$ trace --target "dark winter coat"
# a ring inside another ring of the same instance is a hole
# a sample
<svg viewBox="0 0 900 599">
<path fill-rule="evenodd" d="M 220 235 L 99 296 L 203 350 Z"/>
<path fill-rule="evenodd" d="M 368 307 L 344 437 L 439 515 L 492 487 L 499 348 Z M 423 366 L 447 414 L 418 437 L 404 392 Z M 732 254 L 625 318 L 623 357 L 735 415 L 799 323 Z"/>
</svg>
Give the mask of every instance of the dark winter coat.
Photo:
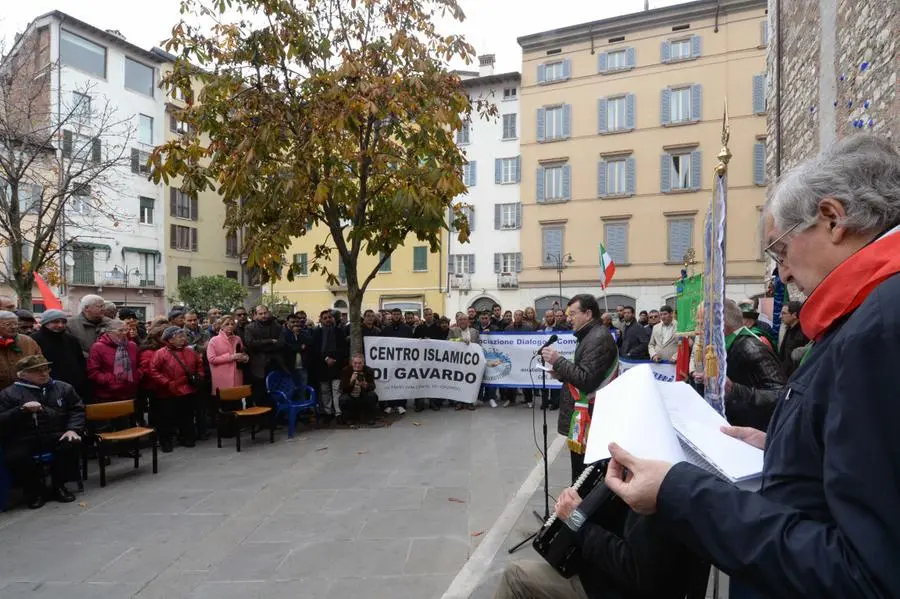
<svg viewBox="0 0 900 599">
<path fill-rule="evenodd" d="M 61 434 L 69 430 L 79 433 L 85 428 L 85 416 L 83 402 L 71 385 L 65 382 L 53 380 L 42 388 L 20 380 L 0 392 L 0 439 L 4 445 L 35 439 L 43 436 Z M 42 410 L 34 413 L 22 409 L 23 405 L 33 400 L 42 404 Z"/>
<path fill-rule="evenodd" d="M 76 392 L 84 401 L 90 397 L 87 370 L 87 363 L 78 340 L 65 330 L 59 333 L 52 332 L 45 326 L 31 335 L 40 348 L 41 352 L 47 360 L 51 362 L 51 376 L 54 380 L 66 382 L 73 386 Z"/>
<path fill-rule="evenodd" d="M 732 382 L 732 388 L 725 396 L 726 415 L 729 423 L 735 426 L 749 426 L 763 431 L 767 429 L 778 398 L 786 383 L 786 379 L 775 355 L 763 342 L 750 335 L 737 336 L 727 354 L 727 376 Z"/>
<path fill-rule="evenodd" d="M 621 350 L 621 357 L 633 360 L 649 360 L 649 352 L 648 347 L 651 334 L 650 330 L 645 327 L 635 320 L 628 324 L 623 324 L 622 331 L 619 343 Z"/>
<path fill-rule="evenodd" d="M 793 351 L 808 344 L 809 340 L 803 333 L 801 326 L 797 323 L 794 327 L 789 327 L 785 330 L 781 345 L 778 354 L 785 376 L 788 377 L 796 370 L 796 363 L 792 357 Z"/>
<path fill-rule="evenodd" d="M 334 351 L 323 352 L 322 347 L 324 327 L 316 328 L 312 336 L 312 342 L 308 348 L 308 354 L 307 369 L 311 385 L 333 380 L 339 378 L 342 369 L 346 364 L 349 358 L 349 350 L 348 339 L 343 328 L 334 325 L 335 345 Z M 331 367 L 324 360 L 329 357 L 336 361 Z"/>
<path fill-rule="evenodd" d="M 285 343 L 282 334 L 283 327 L 274 318 L 265 322 L 261 321 L 254 321 L 248 324 L 244 332 L 244 343 L 250 357 L 249 364 L 249 369 L 252 376 L 258 379 L 264 378 L 271 371 L 277 369 L 288 371 L 284 362 Z"/>
</svg>

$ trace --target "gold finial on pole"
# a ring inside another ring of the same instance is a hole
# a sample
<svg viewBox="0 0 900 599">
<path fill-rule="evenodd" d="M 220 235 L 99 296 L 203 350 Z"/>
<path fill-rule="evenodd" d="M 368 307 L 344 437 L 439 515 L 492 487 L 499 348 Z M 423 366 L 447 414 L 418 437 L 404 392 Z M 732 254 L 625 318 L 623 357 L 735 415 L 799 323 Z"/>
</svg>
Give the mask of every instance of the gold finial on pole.
<svg viewBox="0 0 900 599">
<path fill-rule="evenodd" d="M 689 275 L 693 277 L 694 271 L 694 267 L 697 263 L 696 259 L 696 253 L 693 247 L 690 247 L 687 251 L 683 257 L 683 268 L 687 271 L 689 271 Z"/>
<path fill-rule="evenodd" d="M 721 177 L 727 173 L 727 167 L 732 155 L 728 145 L 730 138 L 730 126 L 727 103 L 727 98 L 724 103 L 724 108 L 722 126 L 722 133 L 721 137 L 722 143 L 722 147 L 717 157 L 719 161 L 715 169 L 717 175 Z"/>
</svg>

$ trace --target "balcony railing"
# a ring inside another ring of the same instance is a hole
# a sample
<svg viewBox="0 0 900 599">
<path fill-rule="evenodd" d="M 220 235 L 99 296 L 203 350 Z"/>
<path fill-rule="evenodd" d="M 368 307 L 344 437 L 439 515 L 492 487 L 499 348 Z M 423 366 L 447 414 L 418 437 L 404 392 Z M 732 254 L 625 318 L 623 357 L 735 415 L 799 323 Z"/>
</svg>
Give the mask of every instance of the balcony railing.
<svg viewBox="0 0 900 599">
<path fill-rule="evenodd" d="M 518 288 L 518 283 L 517 274 L 515 273 L 504 272 L 497 275 L 497 284 L 498 288 L 503 289 L 511 289 Z"/>
<path fill-rule="evenodd" d="M 77 265 L 69 270 L 68 283 L 72 286 L 109 287 L 122 288 L 126 287 L 126 276 L 120 271 L 97 271 L 80 268 Z M 161 277 L 148 278 L 144 275 L 130 273 L 127 278 L 127 287 L 136 289 L 141 288 L 163 288 L 163 282 Z"/>
</svg>

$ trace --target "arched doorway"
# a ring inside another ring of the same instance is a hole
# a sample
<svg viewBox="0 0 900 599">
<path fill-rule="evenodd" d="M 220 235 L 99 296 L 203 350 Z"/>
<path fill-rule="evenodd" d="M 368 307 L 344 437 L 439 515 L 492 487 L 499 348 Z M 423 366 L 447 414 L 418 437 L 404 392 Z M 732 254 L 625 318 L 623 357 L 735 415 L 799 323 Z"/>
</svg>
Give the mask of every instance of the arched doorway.
<svg viewBox="0 0 900 599">
<path fill-rule="evenodd" d="M 544 314 L 547 310 L 560 308 L 564 310 L 569 300 L 569 298 L 557 295 L 548 295 L 536 299 L 534 305 L 538 320 L 542 319 Z"/>
<path fill-rule="evenodd" d="M 603 310 L 606 310 L 608 305 L 610 312 L 615 312 L 617 306 L 621 305 L 624 306 L 635 306 L 635 299 L 629 296 L 620 294 L 609 294 L 606 296 L 597 296 L 598 303 Z"/>
<path fill-rule="evenodd" d="M 346 300 L 340 299 L 336 299 L 333 304 L 333 309 L 338 310 L 342 312 L 348 312 L 348 304 Z"/>
<path fill-rule="evenodd" d="M 495 300 L 489 297 L 485 296 L 478 298 L 469 305 L 474 308 L 479 314 L 484 311 L 491 311 L 493 305 L 496 303 Z"/>
</svg>

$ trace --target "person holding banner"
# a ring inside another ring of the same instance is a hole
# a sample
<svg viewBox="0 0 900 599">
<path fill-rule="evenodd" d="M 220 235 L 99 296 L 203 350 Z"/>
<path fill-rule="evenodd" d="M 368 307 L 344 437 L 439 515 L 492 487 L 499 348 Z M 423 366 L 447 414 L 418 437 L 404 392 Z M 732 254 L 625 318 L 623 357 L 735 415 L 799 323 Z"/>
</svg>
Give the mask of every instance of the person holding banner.
<svg viewBox="0 0 900 599">
<path fill-rule="evenodd" d="M 480 344 L 480 336 L 478 332 L 469 326 L 469 319 L 467 315 L 463 314 L 458 314 L 457 319 L 456 326 L 449 329 L 448 336 L 448 341 L 454 341 L 461 342 L 467 345 L 471 343 Z M 464 409 L 475 410 L 475 404 L 465 404 L 461 402 L 456 402 L 454 408 L 457 412 Z"/>
<path fill-rule="evenodd" d="M 601 313 L 596 298 L 589 294 L 580 294 L 573 297 L 568 304 L 569 320 L 573 328 L 577 343 L 572 362 L 568 360 L 551 347 L 545 347 L 540 351 L 545 363 L 553 367 L 552 377 L 564 383 L 560 395 L 560 406 L 558 420 L 558 432 L 567 437 L 570 451 L 573 484 L 584 469 L 584 455 L 594 395 L 597 390 L 615 378 L 618 370 L 618 350 L 608 330 L 599 321 Z"/>
</svg>

